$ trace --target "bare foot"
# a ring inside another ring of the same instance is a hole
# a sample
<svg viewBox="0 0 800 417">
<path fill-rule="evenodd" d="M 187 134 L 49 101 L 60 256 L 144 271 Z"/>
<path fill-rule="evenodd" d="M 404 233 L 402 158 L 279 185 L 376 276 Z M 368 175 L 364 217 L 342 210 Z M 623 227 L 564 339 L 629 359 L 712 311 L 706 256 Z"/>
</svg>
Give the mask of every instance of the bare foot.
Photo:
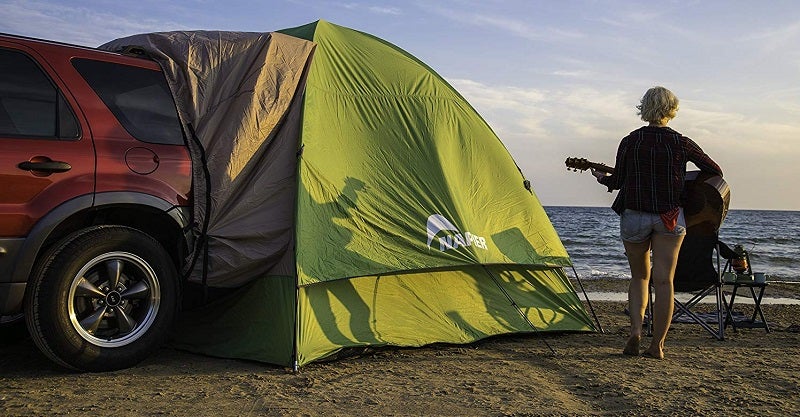
<svg viewBox="0 0 800 417">
<path fill-rule="evenodd" d="M 624 349 L 623 352 L 624 355 L 634 356 L 638 356 L 640 347 L 641 336 L 630 336 Z"/>
<path fill-rule="evenodd" d="M 664 359 L 664 355 L 662 350 L 658 349 L 655 349 L 649 348 L 643 352 L 642 355 L 644 357 L 656 359 L 660 359 L 658 360 Z"/>
</svg>

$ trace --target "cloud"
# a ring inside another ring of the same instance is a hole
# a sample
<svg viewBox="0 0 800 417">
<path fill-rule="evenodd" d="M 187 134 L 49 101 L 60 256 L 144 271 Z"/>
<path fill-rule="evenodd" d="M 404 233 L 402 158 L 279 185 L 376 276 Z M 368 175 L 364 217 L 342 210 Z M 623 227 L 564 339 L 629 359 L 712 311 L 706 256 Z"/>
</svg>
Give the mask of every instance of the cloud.
<svg viewBox="0 0 800 417">
<path fill-rule="evenodd" d="M 582 38 L 583 34 L 573 31 L 569 31 L 559 28 L 549 27 L 542 30 L 536 30 L 523 21 L 515 19 L 472 13 L 465 14 L 457 12 L 455 13 L 451 10 L 445 15 L 459 21 L 475 25 L 499 29 L 520 37 L 532 40 L 553 39 L 562 40 L 572 38 Z"/>
<path fill-rule="evenodd" d="M 597 72 L 589 70 L 583 69 L 576 70 L 557 70 L 552 72 L 552 74 L 561 77 L 578 79 L 583 80 L 595 80 L 599 78 Z"/>
<path fill-rule="evenodd" d="M 367 9 L 371 12 L 376 14 L 397 15 L 401 15 L 402 13 L 400 9 L 395 7 L 384 7 L 372 6 Z"/>
<path fill-rule="evenodd" d="M 454 79 L 449 81 L 458 91 L 467 96 L 471 96 L 474 101 L 479 102 L 489 107 L 501 109 L 516 109 L 522 106 L 534 104 L 546 100 L 545 92 L 535 89 L 527 89 L 511 86 L 506 86 L 492 87 L 473 80 L 463 79 Z"/>
<path fill-rule="evenodd" d="M 796 124 L 767 121 L 755 116 L 749 116 L 739 113 L 708 110 L 702 107 L 692 107 L 693 103 L 687 102 L 685 106 L 689 108 L 680 110 L 675 122 L 685 126 L 685 135 L 695 137 L 722 150 L 732 150 L 731 155 L 736 154 L 755 159 L 794 155 L 800 158 L 800 150 L 796 138 L 800 138 L 800 127 Z"/>
<path fill-rule="evenodd" d="M 370 13 L 376 14 L 389 15 L 403 15 L 401 8 L 396 7 L 374 6 L 356 2 L 350 2 L 348 3 L 338 3 L 339 6 L 349 10 L 357 11 L 364 10 Z"/>
<path fill-rule="evenodd" d="M 788 46 L 795 47 L 800 36 L 800 21 L 796 21 L 782 26 L 759 30 L 753 33 L 748 34 L 739 38 L 739 41 L 745 41 L 749 42 L 753 41 L 761 43 L 765 48 L 774 49 Z"/>
<path fill-rule="evenodd" d="M 504 17 L 483 12 L 465 12 L 463 7 L 453 8 L 446 8 L 439 5 L 433 5 L 425 3 L 419 6 L 426 11 L 454 21 L 474 26 L 496 29 L 501 31 L 524 39 L 540 41 L 543 40 L 559 40 L 584 38 L 584 34 L 577 31 L 566 30 L 560 27 L 549 26 L 536 29 L 528 24 L 525 20 Z"/>
<path fill-rule="evenodd" d="M 527 88 L 511 85 L 493 85 L 473 80 L 460 78 L 448 80 L 485 119 L 502 140 L 527 177 L 533 180 L 538 195 L 544 204 L 606 205 L 610 195 L 586 178 L 564 174 L 563 160 L 569 156 L 586 157 L 597 162 L 612 164 L 619 140 L 627 133 L 643 125 L 636 115 L 635 105 L 641 94 L 639 89 L 627 91 L 610 88 L 564 85 L 545 88 Z M 800 160 L 800 125 L 791 122 L 797 119 L 783 114 L 770 121 L 762 115 L 737 112 L 720 106 L 718 102 L 686 99 L 671 126 L 694 140 L 723 167 L 728 181 L 737 193 L 734 208 L 766 208 L 797 207 L 800 197 L 771 196 L 764 186 L 770 179 L 797 176 L 794 161 Z M 793 96 L 797 91 L 785 90 L 786 95 Z M 747 197 L 756 195 L 761 200 L 752 200 Z M 569 187 L 573 192 L 565 193 L 563 187 Z"/>
<path fill-rule="evenodd" d="M 149 18 L 128 18 L 115 14 L 96 11 L 85 7 L 67 6 L 58 3 L 45 1 L 12 1 L 0 5 L 0 14 L 4 16 L 0 24 L 0 31 L 22 35 L 36 37 L 89 46 L 96 46 L 116 38 L 136 33 L 185 29 L 181 24 Z"/>
<path fill-rule="evenodd" d="M 505 135 L 530 136 L 542 136 L 548 133 L 541 123 L 547 116 L 544 104 L 547 100 L 546 92 L 535 89 L 526 89 L 510 86 L 492 87 L 476 81 L 465 79 L 453 79 L 448 82 L 465 97 L 498 133 Z"/>
<path fill-rule="evenodd" d="M 630 125 L 632 119 L 635 119 L 632 96 L 619 91 L 608 91 L 582 86 L 565 87 L 549 90 L 511 86 L 490 86 L 476 81 L 464 79 L 448 80 L 485 118 L 495 120 L 498 124 L 498 129 L 513 134 L 530 137 L 547 138 L 563 136 L 566 131 L 573 138 L 594 139 L 612 134 L 619 135 L 619 126 Z"/>
<path fill-rule="evenodd" d="M 632 26 L 646 24 L 648 25 L 653 22 L 659 20 L 661 13 L 653 11 L 629 10 L 622 10 L 613 15 L 600 15 L 602 16 L 592 18 L 592 20 L 614 27 L 621 28 L 628 28 Z"/>
</svg>

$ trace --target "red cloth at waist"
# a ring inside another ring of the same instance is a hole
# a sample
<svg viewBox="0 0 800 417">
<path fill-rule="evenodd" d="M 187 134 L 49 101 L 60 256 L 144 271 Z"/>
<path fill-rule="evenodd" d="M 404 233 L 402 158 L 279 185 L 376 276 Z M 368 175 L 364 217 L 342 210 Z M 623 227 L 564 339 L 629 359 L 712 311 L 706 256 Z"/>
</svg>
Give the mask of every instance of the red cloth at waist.
<svg viewBox="0 0 800 417">
<path fill-rule="evenodd" d="M 662 222 L 667 230 L 671 232 L 674 230 L 677 225 L 678 218 L 680 213 L 680 207 L 676 207 L 666 212 L 661 214 L 660 215 Z"/>
</svg>

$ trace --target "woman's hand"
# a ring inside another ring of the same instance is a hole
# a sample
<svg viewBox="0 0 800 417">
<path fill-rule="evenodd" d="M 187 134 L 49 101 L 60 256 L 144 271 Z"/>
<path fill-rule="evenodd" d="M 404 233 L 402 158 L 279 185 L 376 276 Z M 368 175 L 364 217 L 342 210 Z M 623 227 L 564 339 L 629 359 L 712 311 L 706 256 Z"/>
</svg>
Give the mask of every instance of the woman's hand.
<svg viewBox="0 0 800 417">
<path fill-rule="evenodd" d="M 596 177 L 597 181 L 600 182 L 601 178 L 603 178 L 607 176 L 608 174 L 604 172 L 599 171 L 593 168 L 590 168 L 590 171 L 592 175 Z"/>
</svg>

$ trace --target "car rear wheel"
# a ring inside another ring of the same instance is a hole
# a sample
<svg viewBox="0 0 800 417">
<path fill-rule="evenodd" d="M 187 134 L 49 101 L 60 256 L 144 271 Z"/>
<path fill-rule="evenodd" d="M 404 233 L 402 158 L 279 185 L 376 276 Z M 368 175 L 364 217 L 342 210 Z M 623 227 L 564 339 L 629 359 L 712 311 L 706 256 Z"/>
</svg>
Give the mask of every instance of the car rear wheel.
<svg viewBox="0 0 800 417">
<path fill-rule="evenodd" d="M 135 229 L 119 226 L 97 226 L 69 236 L 46 253 L 38 263 L 26 302 L 26 321 L 32 338 L 45 355 L 63 366 L 83 371 L 107 371 L 125 368 L 140 362 L 161 345 L 167 336 L 177 308 L 177 286 L 175 268 L 169 256 L 157 240 Z"/>
</svg>

